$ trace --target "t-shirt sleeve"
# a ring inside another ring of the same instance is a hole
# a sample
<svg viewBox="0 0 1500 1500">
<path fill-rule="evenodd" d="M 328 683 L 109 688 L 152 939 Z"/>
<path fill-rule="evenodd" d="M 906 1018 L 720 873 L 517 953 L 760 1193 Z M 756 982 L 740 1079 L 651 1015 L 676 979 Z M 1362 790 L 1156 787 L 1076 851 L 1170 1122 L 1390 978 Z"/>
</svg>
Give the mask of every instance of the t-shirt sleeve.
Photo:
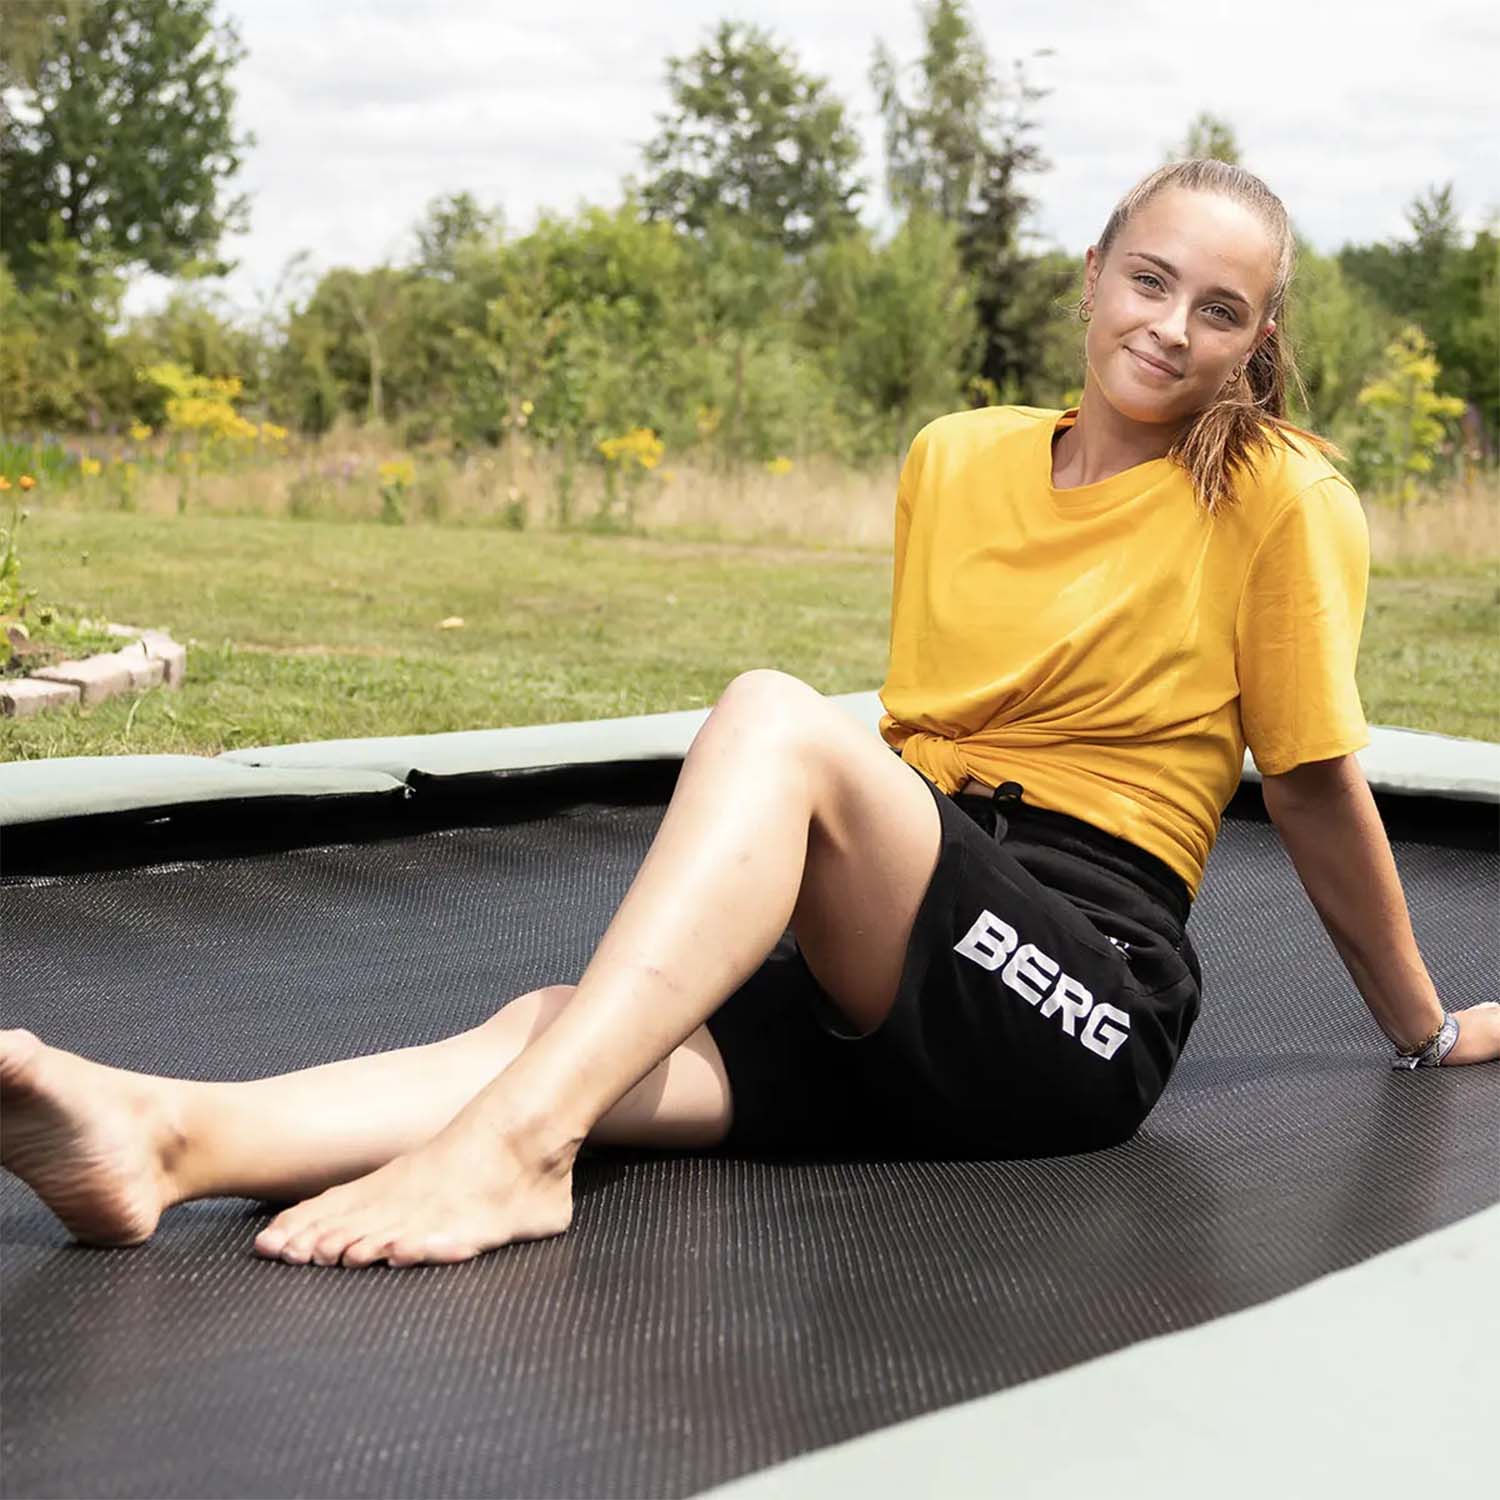
<svg viewBox="0 0 1500 1500">
<path fill-rule="evenodd" d="M 1252 559 L 1236 622 L 1236 660 L 1244 738 L 1262 775 L 1280 775 L 1307 761 L 1335 758 L 1367 746 L 1370 738 L 1356 683 L 1356 665 L 1368 589 L 1369 541 L 1367 524 L 1357 493 L 1341 478 L 1329 477 L 1301 492 L 1272 523 Z"/>
</svg>

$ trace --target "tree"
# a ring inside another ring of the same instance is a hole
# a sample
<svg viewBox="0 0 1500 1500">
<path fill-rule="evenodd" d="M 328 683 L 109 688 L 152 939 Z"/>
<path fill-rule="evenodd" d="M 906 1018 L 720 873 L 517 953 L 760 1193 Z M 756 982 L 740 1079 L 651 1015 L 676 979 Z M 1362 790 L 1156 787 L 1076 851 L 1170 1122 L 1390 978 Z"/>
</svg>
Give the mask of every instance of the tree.
<svg viewBox="0 0 1500 1500">
<path fill-rule="evenodd" d="M 1445 420 L 1461 415 L 1465 405 L 1460 399 L 1435 393 L 1439 366 L 1421 329 L 1407 325 L 1385 349 L 1386 366 L 1357 395 L 1363 421 L 1353 454 L 1357 482 L 1371 487 L 1377 495 L 1393 497 L 1402 513 L 1419 492 L 1419 477 L 1432 470 L 1436 450 L 1445 433 Z"/>
<path fill-rule="evenodd" d="M 238 378 L 244 383 L 249 401 L 257 399 L 264 360 L 256 334 L 236 324 L 233 311 L 221 293 L 197 285 L 174 288 L 161 308 L 133 319 L 130 331 L 139 353 L 138 364 L 169 362 L 195 375 L 212 378 Z"/>
<path fill-rule="evenodd" d="M 35 88 L 40 62 L 48 53 L 58 27 L 75 34 L 86 0 L 55 0 L 55 3 L 11 4 L 0 8 L 0 76 L 5 78 L 7 87 L 22 85 Z M 0 119 L 5 117 L 6 102 L 0 93 Z"/>
<path fill-rule="evenodd" d="M 1019 400 L 1043 362 L 1048 336 L 1046 320 L 1061 288 L 1052 280 L 1048 258 L 1031 256 L 1021 245 L 1023 224 L 1034 203 L 1018 184 L 1025 173 L 1043 170 L 1048 166 L 1037 147 L 1024 138 L 1035 127 L 1024 110 L 1047 92 L 1030 86 L 1018 61 L 1008 94 L 1016 106 L 997 141 L 984 153 L 976 203 L 964 222 L 959 241 L 961 254 L 975 281 L 975 305 L 984 339 L 979 373 L 1003 391 L 1006 402 Z"/>
<path fill-rule="evenodd" d="M 0 59 L 0 96 L 12 95 L 12 106 L 0 111 L 0 248 L 22 286 L 30 285 L 41 265 L 33 246 L 47 241 L 53 224 L 96 265 L 141 266 L 162 274 L 230 268 L 212 258 L 223 234 L 243 226 L 246 199 L 222 200 L 220 188 L 238 169 L 250 137 L 235 137 L 231 117 L 235 96 L 227 78 L 244 53 L 233 23 L 214 21 L 211 0 L 97 0 L 79 10 L 64 0 L 42 0 L 32 11 L 30 45 L 22 66 Z"/>
<path fill-rule="evenodd" d="M 973 207 L 987 144 L 993 132 L 997 93 L 992 66 L 982 40 L 958 0 L 940 0 L 919 8 L 925 31 L 925 51 L 919 60 L 904 70 L 883 43 L 877 41 L 870 77 L 885 126 L 888 194 L 893 204 L 904 211 L 925 210 L 950 223 L 960 224 Z M 910 98 L 903 96 L 902 75 L 911 75 Z"/>
<path fill-rule="evenodd" d="M 368 374 L 367 421 L 377 424 L 384 421 L 385 411 L 383 382 L 387 352 L 385 342 L 388 331 L 399 315 L 402 297 L 409 283 L 409 277 L 400 270 L 383 265 L 362 273 L 350 272 L 337 282 L 338 291 L 357 327 L 365 346 Z"/>
<path fill-rule="evenodd" d="M 815 294 L 806 323 L 840 389 L 864 403 L 880 429 L 880 451 L 900 450 L 922 423 L 962 403 L 962 384 L 970 368 L 976 328 L 969 281 L 963 272 L 952 226 L 929 213 L 911 214 L 887 243 L 877 247 L 865 233 L 826 247 L 815 264 Z"/>
<path fill-rule="evenodd" d="M 1337 257 L 1346 275 L 1370 290 L 1395 320 L 1418 325 L 1432 342 L 1444 389 L 1475 405 L 1492 451 L 1500 437 L 1500 264 L 1494 223 L 1480 230 L 1467 245 L 1450 183 L 1429 188 L 1406 207 L 1409 234 L 1406 238 L 1362 246 L 1345 246 Z"/>
<path fill-rule="evenodd" d="M 1339 257 L 1345 271 L 1370 289 L 1393 312 L 1433 333 L 1433 310 L 1442 304 L 1445 284 L 1455 258 L 1463 251 L 1463 237 L 1450 184 L 1432 186 L 1412 200 L 1404 210 L 1411 236 L 1368 245 L 1343 247 Z"/>
<path fill-rule="evenodd" d="M 904 68 L 878 43 L 870 75 L 886 125 L 887 189 L 894 203 L 911 213 L 936 215 L 956 228 L 963 265 L 974 282 L 974 303 L 980 325 L 979 374 L 996 390 L 1016 390 L 1042 360 L 1042 333 L 1031 314 L 1036 288 L 1022 289 L 1034 262 L 1021 248 L 1022 225 L 1034 202 L 1020 187 L 1022 176 L 1047 169 L 1048 163 L 1028 137 L 1035 127 L 1027 112 L 1047 91 L 1030 86 L 1018 61 L 1008 86 L 999 79 L 963 0 L 935 0 L 918 8 L 924 30 L 924 54 Z"/>
<path fill-rule="evenodd" d="M 23 290 L 0 259 L 0 413 L 10 430 L 96 428 L 129 412 L 133 393 L 131 369 L 109 337 L 109 327 L 118 317 L 124 286 L 119 276 L 87 266 L 75 242 L 54 236 L 40 247 L 41 273 L 33 287 Z"/>
<path fill-rule="evenodd" d="M 708 43 L 689 56 L 667 59 L 671 111 L 658 116 L 659 133 L 643 150 L 649 175 L 640 192 L 648 216 L 670 220 L 699 233 L 715 220 L 736 219 L 745 230 L 796 253 L 851 229 L 863 183 L 854 173 L 860 146 L 841 103 L 828 92 L 826 80 L 802 73 L 793 54 L 761 28 L 722 21 Z"/>
<path fill-rule="evenodd" d="M 1226 120 L 1205 111 L 1199 113 L 1190 124 L 1183 147 L 1168 153 L 1168 160 L 1211 159 L 1234 165 L 1241 165 L 1241 153 L 1232 125 Z"/>
<path fill-rule="evenodd" d="M 1288 391 L 1293 420 L 1332 437 L 1343 446 L 1352 439 L 1352 426 L 1357 420 L 1356 398 L 1382 360 L 1386 346 L 1396 331 L 1395 320 L 1365 287 L 1344 273 L 1337 258 L 1320 255 L 1310 243 L 1298 239 L 1296 266 L 1283 325 L 1295 354 L 1303 390 Z"/>
<path fill-rule="evenodd" d="M 1500 226 L 1493 218 L 1489 226 L 1479 230 L 1467 250 L 1458 257 L 1449 278 L 1451 316 L 1440 330 L 1439 358 L 1446 355 L 1445 376 L 1450 388 L 1471 403 L 1483 428 L 1482 454 L 1491 462 L 1500 452 L 1500 231 Z"/>
<path fill-rule="evenodd" d="M 428 204 L 414 231 L 417 244 L 416 265 L 423 273 L 451 281 L 456 273 L 458 253 L 467 245 L 492 239 L 504 228 L 500 210 L 484 210 L 470 193 L 460 192 L 434 198 Z"/>
<path fill-rule="evenodd" d="M 421 398 L 409 389 L 391 390 L 389 366 L 408 341 L 399 335 L 415 273 L 386 265 L 364 270 L 336 267 L 322 276 L 305 304 L 288 318 L 285 357 L 281 362 L 281 386 L 299 391 L 292 405 L 300 425 L 315 431 L 325 430 L 339 409 L 354 410 L 363 405 L 365 421 L 380 424 L 396 409 L 407 409 Z"/>
</svg>

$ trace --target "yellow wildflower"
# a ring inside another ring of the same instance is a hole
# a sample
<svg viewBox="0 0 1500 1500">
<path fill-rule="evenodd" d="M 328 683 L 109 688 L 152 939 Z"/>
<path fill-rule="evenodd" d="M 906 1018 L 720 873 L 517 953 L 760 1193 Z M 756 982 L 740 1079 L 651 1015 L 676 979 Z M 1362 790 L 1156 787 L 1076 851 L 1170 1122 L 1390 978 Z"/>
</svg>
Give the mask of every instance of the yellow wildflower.
<svg viewBox="0 0 1500 1500">
<path fill-rule="evenodd" d="M 783 455 L 779 455 L 766 463 L 765 467 L 769 473 L 778 476 L 782 476 L 792 471 L 794 465 L 791 459 Z"/>
<path fill-rule="evenodd" d="M 0 492 L 8 491 L 12 488 L 9 480 L 5 475 L 0 475 Z"/>
<path fill-rule="evenodd" d="M 262 423 L 260 427 L 260 435 L 266 440 L 276 442 L 284 441 L 288 435 L 288 429 L 268 421 Z"/>
<path fill-rule="evenodd" d="M 151 426 L 137 421 L 128 428 L 130 437 L 135 441 L 142 442 L 152 437 L 153 430 Z"/>
<path fill-rule="evenodd" d="M 637 428 L 617 438 L 601 440 L 596 446 L 607 461 L 626 467 L 633 463 L 644 469 L 654 469 L 659 464 L 664 453 L 664 445 L 650 428 Z"/>
<path fill-rule="evenodd" d="M 383 483 L 404 486 L 412 485 L 415 478 L 414 466 L 411 460 L 404 458 L 385 462 L 378 465 L 378 475 Z"/>
<path fill-rule="evenodd" d="M 534 411 L 534 403 L 528 399 L 521 402 L 520 409 L 523 414 L 529 417 Z"/>
<path fill-rule="evenodd" d="M 19 486 L 24 491 L 28 491 L 35 487 L 36 481 L 32 475 L 28 474 L 22 474 L 19 478 Z"/>
<path fill-rule="evenodd" d="M 723 413 L 721 409 L 710 405 L 704 405 L 698 407 L 695 417 L 695 424 L 700 437 L 707 438 L 713 435 L 721 424 Z"/>
<path fill-rule="evenodd" d="M 257 433 L 256 426 L 233 411 L 232 400 L 242 391 L 242 383 L 235 377 L 216 379 L 199 376 L 176 364 L 163 363 L 148 367 L 140 372 L 141 377 L 151 381 L 167 391 L 166 414 L 169 427 L 177 430 L 204 431 L 215 437 L 253 439 Z"/>
<path fill-rule="evenodd" d="M 84 477 L 93 477 L 99 475 L 102 471 L 103 465 L 99 459 L 88 456 L 82 456 L 79 461 L 80 474 Z"/>
</svg>

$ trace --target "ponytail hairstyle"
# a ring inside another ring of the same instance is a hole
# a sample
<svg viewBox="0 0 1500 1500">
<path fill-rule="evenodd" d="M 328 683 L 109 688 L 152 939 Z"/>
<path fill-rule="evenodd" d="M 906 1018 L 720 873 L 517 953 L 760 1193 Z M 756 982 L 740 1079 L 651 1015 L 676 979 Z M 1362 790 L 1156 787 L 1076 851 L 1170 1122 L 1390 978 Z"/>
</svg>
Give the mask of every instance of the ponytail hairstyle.
<svg viewBox="0 0 1500 1500">
<path fill-rule="evenodd" d="M 1241 369 L 1185 428 L 1166 455 L 1188 471 L 1199 501 L 1210 516 L 1236 503 L 1232 471 L 1250 464 L 1257 451 L 1273 452 L 1276 433 L 1301 438 L 1328 457 L 1344 457 L 1334 444 L 1285 420 L 1287 385 L 1292 382 L 1306 404 L 1306 394 L 1287 335 L 1284 306 L 1295 263 L 1295 241 L 1284 205 L 1262 180 L 1239 166 L 1214 159 L 1195 158 L 1168 163 L 1143 179 L 1119 201 L 1096 245 L 1101 263 L 1134 212 L 1167 188 L 1213 193 L 1240 202 L 1256 215 L 1269 231 L 1276 257 L 1276 273 L 1261 320 L 1274 319 L 1277 328 L 1260 342 Z M 1084 304 L 1081 298 L 1075 310 L 1081 314 Z"/>
</svg>

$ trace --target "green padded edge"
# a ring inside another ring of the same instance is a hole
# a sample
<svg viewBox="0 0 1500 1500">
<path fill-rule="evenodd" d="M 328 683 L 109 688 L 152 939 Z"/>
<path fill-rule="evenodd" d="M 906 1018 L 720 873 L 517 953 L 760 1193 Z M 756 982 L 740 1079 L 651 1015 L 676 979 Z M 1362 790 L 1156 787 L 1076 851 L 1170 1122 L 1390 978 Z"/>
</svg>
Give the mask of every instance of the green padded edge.
<svg viewBox="0 0 1500 1500">
<path fill-rule="evenodd" d="M 396 791 L 416 777 L 460 777 L 553 767 L 683 758 L 709 713 L 707 708 L 621 718 L 424 735 L 323 741 L 235 750 L 210 758 L 170 755 L 63 758 L 0 764 L 0 827 L 102 813 L 258 797 L 355 795 Z M 1375 789 L 1500 804 L 1500 744 L 1374 725 L 1369 746 L 1358 754 L 1367 778 Z M 829 700 L 874 733 L 883 709 L 876 692 L 831 695 Z M 1244 774 L 1248 780 L 1260 779 L 1248 754 Z"/>
<path fill-rule="evenodd" d="M 705 1500 L 818 1500 L 841 1493 L 867 1500 L 908 1500 L 915 1496 L 1004 1496 L 1006 1500 L 1043 1500 L 1106 1495 L 1118 1500 L 1259 1500 L 1279 1496 L 1359 1496 L 1364 1500 L 1441 1496 L 1449 1500 L 1495 1493 L 1493 1442 L 1497 1363 L 1492 1319 L 1486 1313 L 1500 1269 L 1500 1207 L 1494 1207 L 1256 1306 L 1133 1345 L 1045 1377 L 863 1435 L 701 1492 Z"/>
<path fill-rule="evenodd" d="M 343 767 L 382 771 L 405 781 L 416 771 L 428 776 L 457 776 L 535 767 L 683 757 L 710 710 L 703 709 L 605 720 L 413 736 L 340 740 L 229 751 L 221 758 L 252 766 Z M 1393 727 L 1373 726 L 1370 745 L 1357 754 L 1367 778 L 1376 790 L 1401 791 L 1500 803 L 1500 745 Z M 829 699 L 874 733 L 883 710 L 877 692 L 831 695 Z M 1246 754 L 1244 775 L 1251 781 L 1260 779 L 1252 758 Z"/>
<path fill-rule="evenodd" d="M 0 764 L 0 827 L 100 814 L 264 797 L 324 797 L 401 792 L 403 781 L 365 769 L 301 768 L 252 768 L 217 758 L 176 755 L 135 755 L 114 757 L 67 757 Z"/>
</svg>

